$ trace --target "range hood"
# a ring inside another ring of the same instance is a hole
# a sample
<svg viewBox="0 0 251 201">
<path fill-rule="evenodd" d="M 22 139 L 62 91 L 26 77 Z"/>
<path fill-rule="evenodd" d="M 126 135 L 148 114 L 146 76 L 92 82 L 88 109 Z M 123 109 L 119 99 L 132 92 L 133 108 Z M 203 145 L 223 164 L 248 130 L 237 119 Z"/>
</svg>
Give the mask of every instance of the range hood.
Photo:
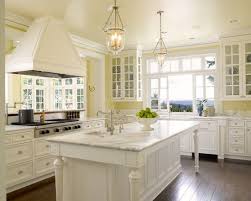
<svg viewBox="0 0 251 201">
<path fill-rule="evenodd" d="M 6 72 L 10 73 L 19 74 L 40 76 L 47 77 L 66 78 L 83 76 L 85 73 L 85 66 L 72 43 L 69 35 L 65 28 L 63 21 L 57 20 L 52 17 L 44 17 L 35 20 L 24 35 L 24 36 L 20 44 L 16 48 L 12 54 L 6 60 Z"/>
</svg>

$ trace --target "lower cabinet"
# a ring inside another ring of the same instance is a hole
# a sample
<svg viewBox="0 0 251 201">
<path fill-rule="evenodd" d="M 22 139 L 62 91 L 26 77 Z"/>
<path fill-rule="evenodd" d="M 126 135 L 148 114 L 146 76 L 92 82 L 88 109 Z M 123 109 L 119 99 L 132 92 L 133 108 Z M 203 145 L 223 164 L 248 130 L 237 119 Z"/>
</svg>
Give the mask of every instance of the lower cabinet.
<svg viewBox="0 0 251 201">
<path fill-rule="evenodd" d="M 199 141 L 198 139 L 199 145 L 199 153 L 207 154 L 211 154 L 218 155 L 219 131 L 218 133 L 218 123 L 217 121 L 199 120 L 200 126 L 198 131 Z M 188 134 L 181 137 L 181 145 L 180 143 L 181 149 L 181 154 L 184 155 L 191 155 L 194 149 L 193 138 L 192 134 Z"/>
<path fill-rule="evenodd" d="M 35 164 L 35 174 L 36 176 L 40 176 L 50 173 L 54 171 L 54 165 L 53 165 L 55 158 L 50 156 L 48 157 L 36 159 Z"/>
<path fill-rule="evenodd" d="M 20 164 L 13 166 L 9 166 L 7 169 L 7 187 L 9 187 L 15 185 L 19 183 L 24 182 L 33 178 L 33 165 L 32 160 L 31 162 Z"/>
<path fill-rule="evenodd" d="M 34 138 L 34 129 L 28 129 L 25 130 L 8 131 L 5 137 L 6 153 L 7 169 L 6 167 L 7 192 L 10 192 L 31 184 L 40 180 L 53 176 L 54 172 L 54 157 L 50 153 L 50 144 L 46 140 L 46 138 Z M 82 128 L 85 130 L 96 130 L 101 129 L 105 126 L 105 122 L 102 118 L 101 120 L 96 119 L 92 120 L 84 121 Z"/>
<path fill-rule="evenodd" d="M 246 142 L 247 140 L 246 144 L 247 150 L 246 148 L 247 154 L 251 156 L 251 128 L 247 128 L 246 131 Z"/>
</svg>

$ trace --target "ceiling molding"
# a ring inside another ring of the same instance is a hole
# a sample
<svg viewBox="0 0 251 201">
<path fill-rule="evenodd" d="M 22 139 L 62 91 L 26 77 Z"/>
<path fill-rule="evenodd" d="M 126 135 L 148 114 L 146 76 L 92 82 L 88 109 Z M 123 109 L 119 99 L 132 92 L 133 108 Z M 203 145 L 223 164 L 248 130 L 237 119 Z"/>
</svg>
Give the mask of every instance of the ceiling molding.
<svg viewBox="0 0 251 201">
<path fill-rule="evenodd" d="M 18 29 L 25 31 L 26 31 L 32 22 L 32 19 L 21 16 L 8 11 L 6 11 L 5 18 L 5 24 L 8 26 Z"/>
<path fill-rule="evenodd" d="M 168 49 L 168 52 L 181 51 L 189 49 L 207 48 L 209 49 L 213 47 L 219 46 L 221 44 L 218 42 L 212 42 L 208 43 L 196 44 L 191 45 L 187 45 L 175 47 L 166 48 Z M 147 50 L 143 51 L 143 54 L 149 54 L 153 53 L 153 50 Z"/>
<path fill-rule="evenodd" d="M 72 40 L 74 45 L 80 48 L 86 49 L 88 50 L 98 52 L 96 53 L 108 54 L 108 52 L 105 46 L 101 44 L 95 42 L 79 36 L 72 34 L 70 34 L 70 36 Z"/>
</svg>

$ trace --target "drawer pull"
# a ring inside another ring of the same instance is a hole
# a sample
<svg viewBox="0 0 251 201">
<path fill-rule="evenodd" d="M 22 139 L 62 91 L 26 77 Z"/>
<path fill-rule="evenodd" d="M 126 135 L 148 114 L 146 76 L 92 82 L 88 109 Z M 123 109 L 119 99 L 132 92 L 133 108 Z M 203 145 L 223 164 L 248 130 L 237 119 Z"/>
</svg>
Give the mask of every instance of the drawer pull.
<svg viewBox="0 0 251 201">
<path fill-rule="evenodd" d="M 49 166 L 50 164 L 50 162 L 48 162 L 47 161 L 46 166 Z"/>
<path fill-rule="evenodd" d="M 250 132 L 250 129 L 247 129 L 248 132 Z"/>
<path fill-rule="evenodd" d="M 236 148 L 235 151 L 236 151 L 240 150 Z"/>
<path fill-rule="evenodd" d="M 46 148 L 50 148 L 50 145 L 46 145 Z"/>
<path fill-rule="evenodd" d="M 22 135 L 21 138 L 24 138 L 26 136 Z"/>
<path fill-rule="evenodd" d="M 21 169 L 18 173 L 18 175 L 24 174 L 23 173 L 23 171 Z"/>
<path fill-rule="evenodd" d="M 23 151 L 18 151 L 17 154 L 19 155 L 23 154 Z"/>
</svg>

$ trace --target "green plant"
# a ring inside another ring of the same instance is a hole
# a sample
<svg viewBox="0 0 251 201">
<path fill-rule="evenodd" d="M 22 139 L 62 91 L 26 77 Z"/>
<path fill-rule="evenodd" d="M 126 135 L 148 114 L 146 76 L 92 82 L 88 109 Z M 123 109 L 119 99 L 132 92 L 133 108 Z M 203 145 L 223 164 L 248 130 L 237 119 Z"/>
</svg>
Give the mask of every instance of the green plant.
<svg viewBox="0 0 251 201">
<path fill-rule="evenodd" d="M 158 117 L 158 114 L 156 112 L 152 111 L 151 110 L 150 108 L 146 108 L 144 111 L 143 109 L 136 113 L 136 116 L 140 118 L 154 118 Z"/>
</svg>

